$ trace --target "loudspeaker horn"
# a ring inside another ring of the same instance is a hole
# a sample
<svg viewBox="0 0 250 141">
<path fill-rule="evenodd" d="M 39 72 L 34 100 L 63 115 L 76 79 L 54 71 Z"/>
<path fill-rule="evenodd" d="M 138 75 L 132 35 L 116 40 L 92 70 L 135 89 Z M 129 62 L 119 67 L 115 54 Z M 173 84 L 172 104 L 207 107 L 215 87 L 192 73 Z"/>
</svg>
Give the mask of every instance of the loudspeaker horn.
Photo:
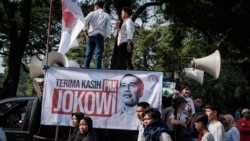
<svg viewBox="0 0 250 141">
<path fill-rule="evenodd" d="M 192 68 L 185 68 L 183 71 L 185 77 L 191 78 L 192 79 L 199 83 L 199 84 L 203 85 L 204 71 Z"/>
<path fill-rule="evenodd" d="M 48 66 L 54 66 L 67 67 L 68 65 L 68 61 L 65 55 L 62 54 L 58 52 L 54 51 L 49 53 L 48 54 L 48 60 L 46 65 L 46 58 L 44 58 L 41 62 L 41 60 L 36 57 L 38 56 L 33 56 L 31 60 L 29 71 L 30 71 L 30 77 L 32 80 L 36 77 L 40 76 L 44 74 L 43 69 L 45 65 Z"/>
<path fill-rule="evenodd" d="M 52 66 L 67 67 L 68 65 L 68 60 L 66 56 L 56 51 L 51 51 L 53 52 L 48 53 L 48 58 L 47 56 L 48 60 L 46 65 L 46 58 L 43 59 L 42 63 L 42 67 L 47 66 Z"/>
<path fill-rule="evenodd" d="M 34 78 L 43 74 L 43 71 L 41 65 L 42 67 L 42 61 L 35 55 L 33 56 L 32 56 L 29 69 L 29 74 L 31 79 L 33 80 Z"/>
<path fill-rule="evenodd" d="M 208 73 L 214 77 L 214 79 L 218 79 L 220 73 L 221 63 L 221 58 L 220 54 L 218 50 L 215 51 L 215 52 L 208 56 L 202 58 L 196 59 L 194 58 L 191 62 L 192 69 L 193 68 L 197 69 L 202 70 Z"/>
</svg>

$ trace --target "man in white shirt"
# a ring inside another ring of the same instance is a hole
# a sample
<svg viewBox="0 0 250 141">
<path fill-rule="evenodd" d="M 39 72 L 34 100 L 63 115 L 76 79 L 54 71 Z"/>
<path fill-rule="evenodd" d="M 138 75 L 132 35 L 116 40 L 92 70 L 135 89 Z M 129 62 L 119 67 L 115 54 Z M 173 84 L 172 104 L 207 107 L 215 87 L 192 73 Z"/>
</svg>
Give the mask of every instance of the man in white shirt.
<svg viewBox="0 0 250 141">
<path fill-rule="evenodd" d="M 116 69 L 128 70 L 132 70 L 134 69 L 131 61 L 133 46 L 133 37 L 135 29 L 134 24 L 130 17 L 132 13 L 132 11 L 130 8 L 126 7 L 122 8 L 121 17 L 123 21 L 121 28 L 118 35 L 118 40 L 117 42 L 119 50 L 118 61 L 118 68 Z"/>
<path fill-rule="evenodd" d="M 95 68 L 97 69 L 101 69 L 102 65 L 102 58 L 104 47 L 104 40 L 108 41 L 107 42 L 106 47 L 109 47 L 109 40 L 111 36 L 111 20 L 110 15 L 103 11 L 103 7 L 104 3 L 102 2 L 96 2 L 94 7 L 94 11 L 91 12 L 86 16 L 85 21 L 85 25 L 84 29 L 87 43 L 86 48 L 84 63 L 84 68 L 89 68 L 90 63 L 93 55 L 95 51 Z"/>
</svg>

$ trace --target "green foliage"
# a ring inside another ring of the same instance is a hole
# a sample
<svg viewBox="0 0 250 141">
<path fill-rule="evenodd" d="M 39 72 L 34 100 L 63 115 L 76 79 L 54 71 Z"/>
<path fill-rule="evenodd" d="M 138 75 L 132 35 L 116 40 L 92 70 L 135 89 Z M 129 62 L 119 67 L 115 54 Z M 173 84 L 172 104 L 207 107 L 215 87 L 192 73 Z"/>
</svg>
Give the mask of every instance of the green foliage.
<svg viewBox="0 0 250 141">
<path fill-rule="evenodd" d="M 138 17 L 140 22 L 137 21 L 135 39 L 134 38 L 135 47 L 133 53 L 133 63 L 136 70 L 140 70 L 161 71 L 174 82 L 174 72 L 178 72 L 181 77 L 181 84 L 190 84 L 192 89 L 192 97 L 202 97 L 205 103 L 211 101 L 218 101 L 223 108 L 231 111 L 239 107 L 244 107 L 249 106 L 250 97 L 248 93 L 250 89 L 249 83 L 250 75 L 248 67 L 250 63 L 249 55 L 250 51 L 249 44 L 250 46 L 250 23 L 249 2 L 245 0 L 241 1 L 235 1 L 231 0 L 223 1 L 199 0 L 181 0 L 169 1 L 157 0 L 157 2 L 165 3 L 149 12 L 149 9 L 144 10 Z M 31 11 L 31 28 L 29 32 L 29 36 L 22 61 L 24 67 L 20 76 L 20 80 L 18 94 L 22 95 L 25 94 L 32 95 L 33 93 L 31 81 L 28 76 L 28 68 L 31 56 L 35 54 L 46 54 L 49 7 L 49 1 L 39 1 L 33 0 Z M 190 66 L 190 61 L 194 58 L 200 58 L 211 54 L 218 49 L 222 58 L 220 75 L 218 80 L 214 80 L 209 74 L 205 73 L 204 82 L 202 86 L 193 80 L 187 78 L 182 74 L 182 70 Z M 61 25 L 61 1 L 54 1 L 52 12 L 52 24 L 49 44 L 52 50 L 57 50 L 60 41 Z M 123 1 L 117 0 L 113 1 L 107 0 L 105 8 L 111 15 L 112 18 L 117 20 L 120 15 L 119 11 L 121 7 L 129 5 L 133 6 L 133 13 L 147 2 L 142 0 L 132 1 Z M 10 26 L 5 22 L 7 17 L 7 12 L 0 1 L 0 43 L 4 45 L 0 52 L 4 56 L 5 62 L 8 54 L 10 41 L 8 39 L 8 34 L 4 28 Z M 78 37 L 79 47 L 72 49 L 66 54 L 69 60 L 75 60 L 82 67 L 85 51 L 85 40 L 82 32 Z M 103 69 L 109 69 L 114 43 L 115 37 L 112 37 L 110 48 L 105 50 L 103 57 Z M 93 0 L 81 1 L 81 5 L 85 17 L 93 8 Z M 22 27 L 24 23 L 19 19 L 21 16 L 20 11 L 13 14 L 15 14 L 18 27 Z M 22 8 L 22 5 L 14 5 L 17 10 Z M 5 73 L 1 78 L 1 83 L 6 78 Z M 91 67 L 94 68 L 94 58 L 91 63 Z M 160 19 L 163 16 L 165 20 Z"/>
</svg>

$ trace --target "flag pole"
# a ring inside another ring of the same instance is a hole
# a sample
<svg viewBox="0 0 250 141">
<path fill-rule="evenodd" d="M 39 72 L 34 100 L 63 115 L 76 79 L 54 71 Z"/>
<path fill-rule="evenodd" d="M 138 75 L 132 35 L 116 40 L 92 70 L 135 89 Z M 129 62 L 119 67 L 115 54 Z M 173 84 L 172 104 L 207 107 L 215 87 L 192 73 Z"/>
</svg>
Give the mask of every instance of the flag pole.
<svg viewBox="0 0 250 141">
<path fill-rule="evenodd" d="M 45 62 L 45 66 L 43 66 L 45 70 L 45 72 L 48 67 L 48 54 L 51 50 L 49 45 L 50 41 L 51 24 L 52 18 L 52 12 L 53 0 L 50 0 L 50 4 L 49 15 L 49 20 L 48 24 L 47 37 L 46 47 L 45 60 L 46 58 Z M 58 128 L 59 128 L 57 124 L 56 126 L 55 137 L 55 141 L 59 140 L 58 139 Z"/>
<path fill-rule="evenodd" d="M 45 58 L 45 66 L 43 66 L 46 71 L 47 68 L 48 58 L 48 54 L 51 50 L 50 49 L 49 42 L 50 44 L 50 36 L 51 28 L 52 14 L 52 10 L 53 0 L 50 0 L 50 4 L 49 15 L 49 20 L 48 24 L 47 37 L 46 47 Z"/>
</svg>

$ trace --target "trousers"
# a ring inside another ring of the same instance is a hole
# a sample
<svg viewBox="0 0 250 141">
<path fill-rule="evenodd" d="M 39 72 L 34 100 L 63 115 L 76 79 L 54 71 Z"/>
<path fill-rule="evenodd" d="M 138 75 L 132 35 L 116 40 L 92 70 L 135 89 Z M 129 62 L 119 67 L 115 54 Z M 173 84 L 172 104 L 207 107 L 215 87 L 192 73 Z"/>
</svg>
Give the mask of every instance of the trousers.
<svg viewBox="0 0 250 141">
<path fill-rule="evenodd" d="M 132 64 L 131 57 L 132 59 L 133 44 L 131 45 L 132 47 L 132 51 L 129 53 L 127 50 L 127 42 L 123 43 L 118 46 L 118 56 L 117 69 L 124 70 L 132 70 L 134 69 Z"/>
<path fill-rule="evenodd" d="M 96 34 L 98 35 L 92 36 L 89 37 L 89 41 L 87 42 L 85 55 L 84 64 L 84 68 L 89 68 L 90 63 L 92 59 L 94 52 L 95 54 L 95 68 L 97 69 L 101 69 L 102 63 L 102 57 L 104 49 L 104 37 L 100 34 Z"/>
</svg>

